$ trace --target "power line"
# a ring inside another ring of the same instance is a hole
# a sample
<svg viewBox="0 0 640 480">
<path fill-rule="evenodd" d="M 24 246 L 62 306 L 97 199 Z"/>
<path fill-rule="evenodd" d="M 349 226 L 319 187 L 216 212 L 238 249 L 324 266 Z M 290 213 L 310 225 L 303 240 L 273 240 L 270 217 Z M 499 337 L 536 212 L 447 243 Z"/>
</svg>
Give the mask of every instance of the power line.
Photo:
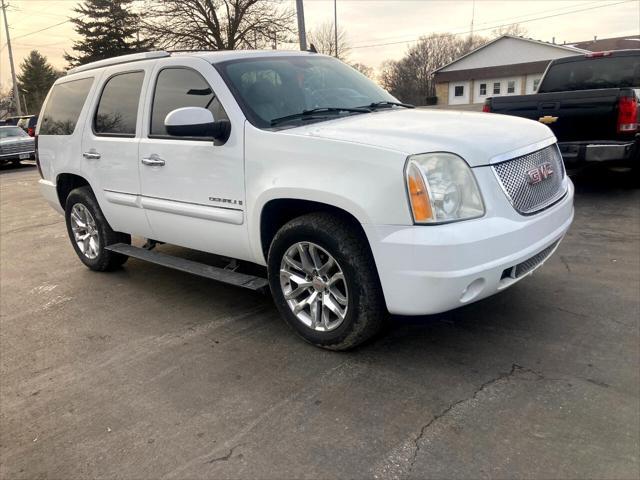
<svg viewBox="0 0 640 480">
<path fill-rule="evenodd" d="M 556 14 L 543 16 L 518 22 L 521 23 L 526 23 L 544 19 L 552 18 L 565 15 L 591 10 L 613 6 L 639 0 L 625 0 L 605 5 L 600 5 Z M 351 47 L 352 49 L 367 48 L 391 45 L 408 43 L 419 40 L 420 37 L 409 40 L 399 41 L 356 46 Z M 507 24 L 496 25 L 480 29 L 475 29 L 475 32 L 495 29 L 512 25 L 514 23 L 505 23 Z M 462 35 L 470 33 L 468 29 L 467 31 L 452 33 L 452 35 Z"/>
<path fill-rule="evenodd" d="M 487 21 L 478 23 L 474 23 L 474 29 L 480 26 L 498 22 L 504 22 L 517 23 L 518 20 L 544 13 L 556 12 L 572 8 L 582 7 L 588 5 L 600 4 L 602 0 L 597 0 L 593 1 L 587 2 L 581 4 L 570 6 L 566 6 L 550 10 L 548 9 L 514 17 L 505 17 L 491 21 Z M 397 40 L 410 37 L 415 39 L 415 34 L 406 34 L 404 35 L 398 35 L 387 37 L 383 37 L 370 40 L 363 40 L 357 41 L 354 43 L 366 43 L 372 41 L 376 41 Z M 462 28 L 466 28 L 466 26 L 461 26 L 459 27 L 453 27 L 452 30 L 456 30 Z"/>
<path fill-rule="evenodd" d="M 51 25 L 47 27 L 18 36 L 14 37 L 14 40 L 17 39 L 21 38 L 45 31 L 50 29 L 64 24 L 70 22 L 69 18 L 67 20 Z"/>
</svg>

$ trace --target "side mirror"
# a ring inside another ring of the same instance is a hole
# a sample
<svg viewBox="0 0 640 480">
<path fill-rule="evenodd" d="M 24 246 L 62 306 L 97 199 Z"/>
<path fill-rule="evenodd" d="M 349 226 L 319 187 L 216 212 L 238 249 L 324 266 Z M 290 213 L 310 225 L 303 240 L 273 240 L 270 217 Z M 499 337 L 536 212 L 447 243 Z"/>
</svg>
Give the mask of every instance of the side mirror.
<svg viewBox="0 0 640 480">
<path fill-rule="evenodd" d="M 164 123 L 166 130 L 169 135 L 183 137 L 204 137 L 224 141 L 228 138 L 230 131 L 230 123 L 226 120 L 215 121 L 212 113 L 207 109 L 200 107 L 183 107 L 171 111 L 166 117 Z"/>
</svg>

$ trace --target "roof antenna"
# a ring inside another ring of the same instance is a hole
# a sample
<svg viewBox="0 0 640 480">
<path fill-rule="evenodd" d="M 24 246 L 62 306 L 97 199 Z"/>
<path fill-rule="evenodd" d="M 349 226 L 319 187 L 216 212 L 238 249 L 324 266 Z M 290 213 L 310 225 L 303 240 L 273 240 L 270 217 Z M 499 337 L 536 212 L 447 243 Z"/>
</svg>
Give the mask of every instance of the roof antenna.
<svg viewBox="0 0 640 480">
<path fill-rule="evenodd" d="M 312 43 L 311 43 L 308 50 L 307 51 L 311 53 L 318 53 L 318 52 L 314 44 Z"/>
</svg>

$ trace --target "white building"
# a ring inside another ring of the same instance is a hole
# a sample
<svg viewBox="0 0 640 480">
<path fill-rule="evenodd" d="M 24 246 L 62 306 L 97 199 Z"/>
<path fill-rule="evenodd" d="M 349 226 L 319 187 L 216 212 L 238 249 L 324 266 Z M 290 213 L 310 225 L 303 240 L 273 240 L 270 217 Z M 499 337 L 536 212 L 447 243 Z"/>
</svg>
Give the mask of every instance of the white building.
<svg viewBox="0 0 640 480">
<path fill-rule="evenodd" d="M 480 105 L 489 97 L 535 93 L 539 82 L 549 62 L 554 59 L 586 53 L 587 50 L 565 45 L 559 45 L 526 38 L 505 35 L 493 40 L 435 71 L 436 93 L 439 105 Z"/>
</svg>

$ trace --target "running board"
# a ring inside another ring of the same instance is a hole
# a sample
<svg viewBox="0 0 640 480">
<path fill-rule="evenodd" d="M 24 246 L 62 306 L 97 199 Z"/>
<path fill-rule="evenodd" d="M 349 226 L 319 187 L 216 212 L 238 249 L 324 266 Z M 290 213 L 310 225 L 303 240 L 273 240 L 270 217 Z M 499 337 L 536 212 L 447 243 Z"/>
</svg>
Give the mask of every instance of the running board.
<svg viewBox="0 0 640 480">
<path fill-rule="evenodd" d="M 212 266 L 159 252 L 145 249 L 122 243 L 118 243 L 104 247 L 108 250 L 159 265 L 225 283 L 253 290 L 261 290 L 268 287 L 268 282 L 266 278 L 241 273 L 226 269 Z"/>
</svg>

